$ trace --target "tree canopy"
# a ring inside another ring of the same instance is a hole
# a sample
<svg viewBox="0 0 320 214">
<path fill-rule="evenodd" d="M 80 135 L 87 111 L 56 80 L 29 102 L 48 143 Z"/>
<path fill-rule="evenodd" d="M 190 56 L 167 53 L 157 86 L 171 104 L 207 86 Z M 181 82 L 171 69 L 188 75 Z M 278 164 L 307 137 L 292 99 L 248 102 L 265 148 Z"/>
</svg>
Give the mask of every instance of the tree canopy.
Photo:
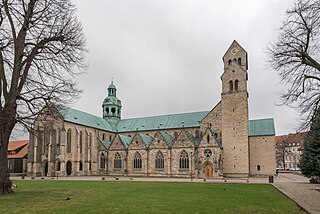
<svg viewBox="0 0 320 214">
<path fill-rule="evenodd" d="M 302 174 L 308 177 L 320 177 L 320 112 L 318 112 L 314 118 L 312 122 L 311 127 L 309 134 L 305 140 L 304 141 L 304 151 L 300 161 L 300 167 Z"/>
<path fill-rule="evenodd" d="M 304 119 L 304 128 L 308 128 L 310 122 L 319 108 L 320 102 L 320 0 L 298 0 L 291 9 L 287 10 L 287 17 L 283 22 L 281 27 L 279 36 L 276 41 L 271 44 L 268 48 L 269 57 L 268 64 L 279 73 L 282 83 L 287 86 L 287 90 L 282 95 L 283 103 L 298 108 Z"/>
<path fill-rule="evenodd" d="M 82 73 L 86 66 L 84 60 L 86 51 L 85 46 L 85 39 L 80 21 L 76 18 L 76 11 L 75 7 L 70 0 L 0 0 L 0 194 L 10 193 L 10 182 L 7 170 L 7 150 L 9 138 L 14 127 L 18 123 L 30 128 L 34 119 L 45 105 L 49 103 L 62 104 L 67 104 L 77 98 L 80 92 L 76 87 L 74 77 Z"/>
</svg>

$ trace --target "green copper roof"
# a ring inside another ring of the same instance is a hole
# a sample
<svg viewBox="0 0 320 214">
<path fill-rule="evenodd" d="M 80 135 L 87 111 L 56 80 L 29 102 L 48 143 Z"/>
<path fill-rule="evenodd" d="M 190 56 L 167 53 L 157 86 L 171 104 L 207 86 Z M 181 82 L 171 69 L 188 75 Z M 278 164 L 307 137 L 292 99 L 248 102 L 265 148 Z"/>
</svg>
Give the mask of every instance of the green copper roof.
<svg viewBox="0 0 320 214">
<path fill-rule="evenodd" d="M 174 138 L 170 135 L 167 133 L 163 131 L 160 132 L 160 133 L 163 137 L 165 141 L 170 145 L 168 146 L 172 146 L 173 142 L 174 142 Z"/>
<path fill-rule="evenodd" d="M 111 81 L 111 83 L 108 87 L 108 89 L 116 89 L 116 87 L 113 83 L 113 81 Z"/>
<path fill-rule="evenodd" d="M 139 133 L 139 135 L 144 143 L 147 147 L 152 143 L 153 138 L 150 136 L 145 134 Z"/>
<path fill-rule="evenodd" d="M 109 141 L 101 141 L 101 142 L 106 149 L 110 149 L 109 148 L 111 144 L 111 142 Z"/>
<path fill-rule="evenodd" d="M 65 121 L 71 122 L 77 124 L 112 132 L 124 132 L 137 131 L 155 130 L 159 129 L 159 130 L 176 128 L 180 128 L 183 126 L 187 128 L 194 127 L 200 127 L 199 123 L 209 112 L 207 111 L 188 113 L 166 115 L 158 116 L 137 118 L 129 119 L 125 119 L 120 121 L 117 126 L 117 130 L 113 129 L 111 125 L 104 119 L 78 110 L 66 107 L 61 107 L 57 109 L 63 116 Z M 262 136 L 275 135 L 274 118 L 268 118 L 270 119 L 249 120 L 248 127 L 248 136 Z M 169 135 L 164 132 L 160 132 L 164 137 L 168 143 L 172 143 L 174 139 Z M 149 138 L 144 136 L 145 142 L 149 142 Z"/>
<path fill-rule="evenodd" d="M 208 114 L 208 111 L 204 111 L 200 112 L 187 113 L 177 114 L 165 115 L 159 116 L 147 117 L 128 119 L 121 120 L 118 125 L 118 132 L 141 131 L 150 130 L 165 129 L 180 128 L 183 126 L 187 128 L 194 127 L 199 127 L 199 124 L 202 119 Z"/>
<path fill-rule="evenodd" d="M 248 127 L 248 133 L 249 137 L 252 136 L 262 136 L 275 135 L 274 119 L 273 118 L 269 118 L 269 119 L 249 120 Z"/>
<path fill-rule="evenodd" d="M 120 139 L 124 144 L 127 149 L 128 147 L 128 146 L 131 142 L 132 141 L 132 137 L 131 137 L 124 135 L 119 134 Z"/>
<path fill-rule="evenodd" d="M 113 129 L 108 122 L 104 119 L 100 117 L 95 116 L 91 114 L 87 113 L 81 111 L 66 107 L 61 107 L 58 109 L 62 116 L 64 117 L 65 121 L 71 122 L 77 124 L 95 128 L 102 130 L 110 131 L 114 131 Z"/>
</svg>

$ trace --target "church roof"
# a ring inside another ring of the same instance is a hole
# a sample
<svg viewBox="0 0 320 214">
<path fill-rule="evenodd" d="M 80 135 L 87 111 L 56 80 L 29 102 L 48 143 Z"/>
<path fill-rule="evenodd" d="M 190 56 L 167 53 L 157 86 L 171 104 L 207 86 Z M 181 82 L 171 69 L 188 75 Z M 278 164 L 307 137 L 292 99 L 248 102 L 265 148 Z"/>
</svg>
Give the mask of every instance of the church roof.
<svg viewBox="0 0 320 214">
<path fill-rule="evenodd" d="M 146 146 L 149 146 L 152 142 L 153 138 L 151 136 L 141 133 L 139 133 L 139 135 Z"/>
<path fill-rule="evenodd" d="M 172 146 L 173 142 L 174 142 L 174 138 L 170 135 L 167 133 L 163 131 L 160 132 L 160 133 L 163 137 L 165 141 L 170 145 L 168 146 Z"/>
<path fill-rule="evenodd" d="M 104 119 L 100 117 L 95 116 L 91 114 L 74 109 L 66 107 L 61 107 L 59 108 L 60 112 L 64 118 L 65 121 L 71 122 L 77 124 L 95 128 L 102 130 L 110 131 L 114 131 L 110 124 Z"/>
<path fill-rule="evenodd" d="M 274 119 L 273 118 L 269 118 L 267 119 L 249 120 L 248 127 L 248 136 L 262 136 L 275 135 Z"/>
<path fill-rule="evenodd" d="M 109 141 L 104 140 L 100 142 L 102 143 L 102 144 L 106 149 L 110 149 L 109 148 L 111 144 L 111 142 Z"/>
<path fill-rule="evenodd" d="M 199 127 L 202 120 L 210 111 L 206 111 L 187 113 L 174 114 L 157 116 L 146 117 L 127 119 L 121 119 L 117 126 L 117 130 L 114 130 L 108 121 L 100 117 L 81 111 L 66 107 L 62 107 L 64 108 L 60 108 L 60 112 L 63 116 L 65 121 L 71 122 L 77 124 L 99 129 L 102 130 L 121 133 L 138 131 L 159 130 L 179 128 L 183 127 L 188 128 Z M 248 127 L 248 136 L 262 136 L 275 135 L 275 130 L 273 117 L 268 119 L 249 120 Z M 165 140 L 172 141 L 169 138 Z"/>
<path fill-rule="evenodd" d="M 201 121 L 208 113 L 208 111 L 204 111 L 200 112 L 184 113 L 179 114 L 175 114 L 156 116 L 138 118 L 128 119 L 124 119 L 120 121 L 117 127 L 117 131 L 120 132 L 140 131 L 164 129 L 169 129 L 185 127 L 188 128 L 194 127 L 198 127 Z"/>
<path fill-rule="evenodd" d="M 126 136 L 127 135 L 122 135 L 120 134 L 119 136 L 121 141 L 122 141 L 125 147 L 128 148 L 128 147 L 132 140 L 132 137 Z"/>
</svg>

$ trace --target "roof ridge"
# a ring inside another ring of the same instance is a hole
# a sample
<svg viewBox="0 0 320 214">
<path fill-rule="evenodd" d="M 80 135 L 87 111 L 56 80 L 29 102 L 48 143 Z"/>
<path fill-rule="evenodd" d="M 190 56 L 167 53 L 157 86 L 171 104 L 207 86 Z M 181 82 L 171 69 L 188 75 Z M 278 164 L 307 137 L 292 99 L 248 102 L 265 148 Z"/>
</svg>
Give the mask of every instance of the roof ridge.
<svg viewBox="0 0 320 214">
<path fill-rule="evenodd" d="M 197 111 L 195 112 L 190 112 L 178 113 L 174 113 L 159 115 L 152 116 L 138 117 L 129 118 L 125 119 L 121 119 L 121 121 L 135 119 L 142 119 L 146 118 L 159 117 L 168 116 L 179 115 L 188 114 L 199 113 L 210 112 L 208 111 Z"/>
</svg>

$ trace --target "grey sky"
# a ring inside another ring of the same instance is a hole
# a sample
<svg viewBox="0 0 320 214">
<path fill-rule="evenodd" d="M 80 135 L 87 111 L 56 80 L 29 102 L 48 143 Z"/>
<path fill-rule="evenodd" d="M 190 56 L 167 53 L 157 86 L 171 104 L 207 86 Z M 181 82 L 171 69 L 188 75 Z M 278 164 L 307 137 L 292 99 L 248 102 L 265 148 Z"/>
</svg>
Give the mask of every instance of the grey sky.
<svg viewBox="0 0 320 214">
<path fill-rule="evenodd" d="M 284 134 L 294 132 L 298 124 L 296 120 L 298 115 L 294 110 L 284 106 L 275 106 L 280 102 L 279 94 L 283 88 L 279 83 L 279 79 L 276 72 L 266 70 L 266 56 L 264 50 L 268 43 L 276 39 L 281 22 L 285 17 L 285 10 L 292 6 L 292 0 L 244 0 L 240 1 L 232 0 L 217 1 L 207 0 L 99 0 L 78 0 L 74 2 L 78 9 L 78 16 L 82 23 L 87 40 L 89 69 L 87 73 L 77 79 L 78 87 L 84 90 L 81 99 L 71 107 L 100 116 L 102 115 L 101 103 L 107 95 L 106 89 L 113 77 L 118 90 L 118 96 L 122 101 L 122 118 L 127 118 L 207 110 L 211 110 L 220 101 L 221 86 L 220 77 L 223 70 L 222 56 L 234 39 L 247 50 L 249 57 L 249 104 L 250 119 L 267 118 L 271 117 L 275 118 L 276 134 Z"/>
</svg>

